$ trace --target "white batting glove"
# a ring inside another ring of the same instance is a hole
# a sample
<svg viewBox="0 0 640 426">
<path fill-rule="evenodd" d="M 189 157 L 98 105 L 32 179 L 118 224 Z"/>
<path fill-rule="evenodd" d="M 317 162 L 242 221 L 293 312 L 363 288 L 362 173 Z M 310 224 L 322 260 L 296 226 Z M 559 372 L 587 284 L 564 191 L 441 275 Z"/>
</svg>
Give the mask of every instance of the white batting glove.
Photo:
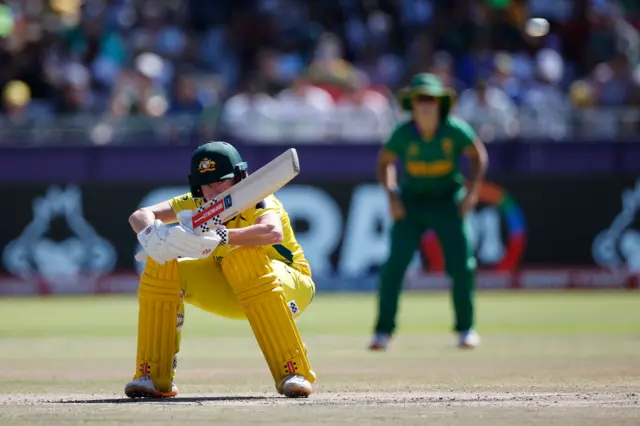
<svg viewBox="0 0 640 426">
<path fill-rule="evenodd" d="M 178 253 L 180 257 L 199 258 L 206 258 L 223 242 L 223 238 L 218 233 L 211 231 L 206 232 L 200 235 L 196 235 L 193 230 L 186 228 L 183 224 L 170 228 L 167 243 L 172 251 Z M 226 232 L 226 228 L 223 230 Z"/>
<path fill-rule="evenodd" d="M 139 242 L 143 247 L 146 253 L 155 261 L 160 264 L 170 261 L 177 258 L 177 254 L 172 251 L 170 246 L 166 244 L 167 239 L 169 235 L 169 228 L 163 223 L 157 219 L 156 220 L 136 235 Z"/>
</svg>

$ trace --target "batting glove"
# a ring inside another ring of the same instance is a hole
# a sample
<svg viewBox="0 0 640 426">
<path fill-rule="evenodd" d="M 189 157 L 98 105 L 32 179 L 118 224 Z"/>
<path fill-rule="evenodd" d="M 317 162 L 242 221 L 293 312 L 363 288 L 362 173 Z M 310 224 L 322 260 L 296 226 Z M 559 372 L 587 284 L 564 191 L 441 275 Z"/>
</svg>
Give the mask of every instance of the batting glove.
<svg viewBox="0 0 640 426">
<path fill-rule="evenodd" d="M 178 225 L 171 228 L 167 239 L 167 243 L 170 247 L 171 251 L 178 253 L 180 257 L 199 258 L 207 258 L 218 246 L 222 241 L 222 237 L 215 232 L 209 231 L 199 235 L 196 235 L 193 230 L 189 229 L 183 225 Z"/>
<path fill-rule="evenodd" d="M 146 253 L 155 261 L 160 264 L 170 261 L 177 258 L 177 254 L 171 250 L 170 246 L 166 244 L 169 233 L 169 228 L 163 223 L 157 219 L 156 220 L 136 235 L 139 242 L 143 247 Z"/>
</svg>

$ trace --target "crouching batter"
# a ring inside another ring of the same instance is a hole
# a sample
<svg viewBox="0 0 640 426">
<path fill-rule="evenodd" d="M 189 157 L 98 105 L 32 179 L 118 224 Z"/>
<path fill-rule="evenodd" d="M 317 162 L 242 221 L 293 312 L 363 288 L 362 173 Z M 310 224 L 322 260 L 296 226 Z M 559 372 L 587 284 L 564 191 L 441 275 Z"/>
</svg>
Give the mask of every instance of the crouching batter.
<svg viewBox="0 0 640 426">
<path fill-rule="evenodd" d="M 184 317 L 184 301 L 213 314 L 228 318 L 248 320 L 272 374 L 278 392 L 289 397 L 305 397 L 311 394 L 316 377 L 311 367 L 294 319 L 301 314 L 310 303 L 315 291 L 308 262 L 296 240 L 287 213 L 273 194 L 205 235 L 196 235 L 190 227 L 191 212 L 247 176 L 247 165 L 233 146 L 223 142 L 210 142 L 198 148 L 192 156 L 189 181 L 192 192 L 134 212 L 128 220 L 149 257 L 141 277 L 138 293 L 139 305 L 137 354 L 134 379 L 124 387 L 128 397 L 171 397 L 179 394 L 174 379 Z M 176 222 L 181 224 L 170 228 L 165 225 Z"/>
</svg>

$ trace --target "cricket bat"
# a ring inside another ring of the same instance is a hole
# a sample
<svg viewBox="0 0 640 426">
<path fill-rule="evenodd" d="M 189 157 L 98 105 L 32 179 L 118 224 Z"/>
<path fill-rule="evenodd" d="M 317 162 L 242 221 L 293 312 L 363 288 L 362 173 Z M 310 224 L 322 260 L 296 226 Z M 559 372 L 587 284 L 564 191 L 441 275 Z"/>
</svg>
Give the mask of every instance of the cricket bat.
<svg viewBox="0 0 640 426">
<path fill-rule="evenodd" d="M 202 225 L 210 225 L 210 220 L 217 216 L 224 222 L 255 205 L 268 196 L 274 193 L 295 178 L 300 171 L 300 167 L 297 152 L 294 148 L 290 148 L 254 173 L 252 173 L 226 191 L 204 204 L 194 212 L 192 219 L 192 228 L 197 231 Z M 135 258 L 139 263 L 147 259 L 147 253 L 143 250 L 136 254 Z"/>
</svg>

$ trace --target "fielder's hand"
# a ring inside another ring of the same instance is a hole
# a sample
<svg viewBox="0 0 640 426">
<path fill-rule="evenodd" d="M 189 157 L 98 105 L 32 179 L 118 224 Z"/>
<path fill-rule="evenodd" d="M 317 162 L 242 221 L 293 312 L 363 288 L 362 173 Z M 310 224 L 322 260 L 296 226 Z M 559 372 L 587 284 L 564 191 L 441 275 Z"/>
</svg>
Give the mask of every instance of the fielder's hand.
<svg viewBox="0 0 640 426">
<path fill-rule="evenodd" d="M 169 228 L 159 220 L 156 220 L 136 235 L 139 242 L 143 247 L 145 252 L 155 261 L 160 264 L 163 264 L 176 258 L 177 256 L 166 243 L 169 235 Z"/>
<path fill-rule="evenodd" d="M 404 218 L 406 214 L 404 206 L 399 196 L 395 193 L 389 193 L 389 200 L 391 216 L 394 221 L 398 221 Z"/>
<path fill-rule="evenodd" d="M 476 190 L 470 190 L 464 197 L 461 201 L 459 207 L 460 212 L 463 217 L 470 211 L 474 209 L 478 201 L 478 196 Z"/>
</svg>

